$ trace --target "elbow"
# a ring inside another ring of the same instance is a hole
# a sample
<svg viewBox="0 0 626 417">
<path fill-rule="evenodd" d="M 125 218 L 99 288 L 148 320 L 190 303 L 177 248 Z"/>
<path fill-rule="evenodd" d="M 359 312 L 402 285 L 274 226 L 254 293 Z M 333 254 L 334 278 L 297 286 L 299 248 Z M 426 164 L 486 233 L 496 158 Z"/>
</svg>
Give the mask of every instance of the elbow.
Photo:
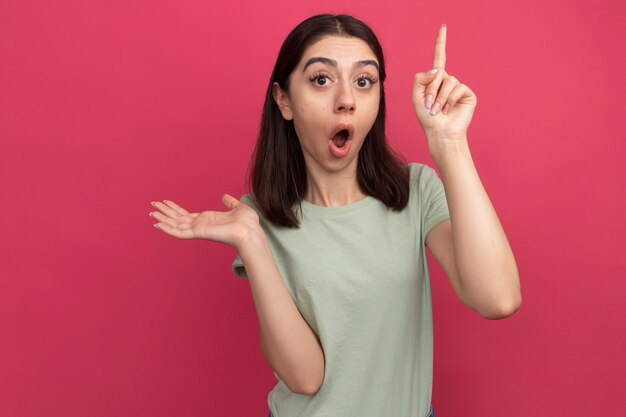
<svg viewBox="0 0 626 417">
<path fill-rule="evenodd" d="M 290 383 L 286 382 L 288 381 L 283 381 L 283 382 L 291 392 L 302 395 L 314 395 L 317 390 L 314 385 L 307 382 L 299 382 L 298 384 Z"/>
<path fill-rule="evenodd" d="M 316 378 L 310 380 L 307 384 L 303 384 L 302 388 L 300 393 L 306 395 L 313 396 L 318 392 L 321 387 L 324 377 L 324 368 L 322 367 L 321 375 Z"/>
<path fill-rule="evenodd" d="M 292 392 L 298 394 L 312 396 L 318 392 L 323 382 L 325 375 L 325 359 L 322 350 L 318 358 L 306 358 L 301 362 L 310 365 L 296 369 L 292 367 L 281 367 L 282 370 L 291 370 L 291 372 L 278 372 L 276 369 L 274 372 L 281 382 Z"/>
<path fill-rule="evenodd" d="M 511 302 L 502 304 L 496 308 L 492 308 L 486 311 L 483 311 L 479 313 L 483 318 L 491 320 L 499 320 L 507 318 L 511 316 L 520 309 L 522 301 L 520 296 L 514 298 Z"/>
<path fill-rule="evenodd" d="M 508 288 L 490 296 L 489 302 L 483 304 L 480 308 L 475 310 L 483 317 L 490 320 L 498 320 L 508 318 L 517 312 L 521 307 L 522 302 L 521 291 L 519 283 L 519 278 L 517 274 L 507 275 L 509 278 L 500 280 L 498 281 L 507 282 Z"/>
<path fill-rule="evenodd" d="M 321 386 L 321 384 L 315 383 L 311 384 L 302 386 L 301 389 L 296 392 L 303 395 L 305 395 L 311 396 L 315 395 Z"/>
<path fill-rule="evenodd" d="M 311 396 L 315 395 L 321 386 L 321 383 L 311 382 L 307 382 L 299 384 L 299 386 L 295 389 L 288 387 L 291 391 L 298 394 Z"/>
<path fill-rule="evenodd" d="M 315 376 L 307 379 L 307 380 L 300 384 L 299 388 L 296 392 L 300 394 L 312 396 L 316 394 L 320 389 L 324 379 L 325 367 L 325 362 L 322 362 L 322 365 L 320 369 L 318 369 Z"/>
</svg>

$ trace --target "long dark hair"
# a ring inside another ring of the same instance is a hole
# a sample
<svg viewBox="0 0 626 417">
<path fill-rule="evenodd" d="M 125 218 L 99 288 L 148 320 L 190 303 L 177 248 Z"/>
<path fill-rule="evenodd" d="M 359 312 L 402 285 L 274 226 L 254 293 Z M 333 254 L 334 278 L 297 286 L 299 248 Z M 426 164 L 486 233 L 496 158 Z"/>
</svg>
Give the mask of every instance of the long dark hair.
<svg viewBox="0 0 626 417">
<path fill-rule="evenodd" d="M 288 121 L 284 119 L 273 97 L 272 86 L 276 81 L 283 91 L 289 91 L 289 77 L 300 61 L 306 49 L 324 36 L 333 35 L 359 38 L 365 41 L 377 57 L 379 65 L 380 99 L 378 115 L 361 148 L 358 157 L 357 180 L 364 193 L 378 199 L 395 211 L 400 211 L 407 206 L 409 198 L 409 171 L 405 157 L 389 148 L 385 133 L 386 108 L 383 82 L 386 78 L 383 51 L 373 31 L 363 22 L 349 15 L 320 14 L 304 20 L 290 32 L 280 49 L 267 89 L 258 136 L 249 167 L 248 180 L 254 203 L 267 220 L 276 225 L 299 228 L 299 221 L 293 209 L 296 203 L 302 208 L 300 204 L 307 191 L 307 177 L 304 157 L 292 120 Z"/>
</svg>

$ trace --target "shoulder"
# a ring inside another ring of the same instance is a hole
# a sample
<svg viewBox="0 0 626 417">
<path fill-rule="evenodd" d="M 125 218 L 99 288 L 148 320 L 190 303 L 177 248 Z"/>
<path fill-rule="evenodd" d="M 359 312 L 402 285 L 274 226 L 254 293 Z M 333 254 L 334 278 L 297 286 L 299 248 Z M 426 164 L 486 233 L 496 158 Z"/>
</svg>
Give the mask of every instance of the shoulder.
<svg viewBox="0 0 626 417">
<path fill-rule="evenodd" d="M 255 198 L 253 193 L 248 193 L 243 195 L 242 195 L 240 199 L 239 200 L 240 202 L 247 205 L 259 213 L 258 207 L 255 203 Z"/>
<path fill-rule="evenodd" d="M 253 194 L 251 193 L 246 193 L 248 194 L 244 194 L 240 197 L 239 201 L 247 205 L 251 205 L 252 203 Z"/>
<path fill-rule="evenodd" d="M 425 164 L 420 163 L 416 162 L 412 162 L 407 164 L 409 166 L 410 174 L 410 178 L 412 182 L 419 185 L 423 185 L 438 178 L 437 172 L 431 167 Z"/>
</svg>

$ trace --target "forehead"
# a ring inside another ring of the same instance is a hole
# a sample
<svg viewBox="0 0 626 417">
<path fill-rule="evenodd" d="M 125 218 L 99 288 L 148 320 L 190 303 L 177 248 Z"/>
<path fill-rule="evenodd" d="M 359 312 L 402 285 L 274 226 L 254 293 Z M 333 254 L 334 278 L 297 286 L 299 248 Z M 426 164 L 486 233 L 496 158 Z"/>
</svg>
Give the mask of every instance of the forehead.
<svg viewBox="0 0 626 417">
<path fill-rule="evenodd" d="M 334 59 L 341 63 L 342 61 L 349 62 L 365 59 L 373 59 L 377 61 L 376 56 L 367 43 L 361 39 L 356 37 L 333 36 L 324 37 L 311 45 L 305 52 L 300 63 L 301 67 L 310 57 L 317 56 L 321 56 Z"/>
</svg>

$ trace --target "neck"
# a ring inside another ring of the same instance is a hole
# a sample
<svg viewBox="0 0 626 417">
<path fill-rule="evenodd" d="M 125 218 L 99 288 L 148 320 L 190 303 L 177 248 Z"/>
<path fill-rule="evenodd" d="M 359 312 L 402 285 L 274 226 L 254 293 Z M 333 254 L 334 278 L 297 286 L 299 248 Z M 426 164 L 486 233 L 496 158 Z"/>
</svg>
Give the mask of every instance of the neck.
<svg viewBox="0 0 626 417">
<path fill-rule="evenodd" d="M 325 207 L 336 207 L 351 204 L 359 201 L 368 196 L 360 190 L 357 179 L 357 158 L 349 166 L 337 171 L 330 171 L 314 164 L 307 164 L 307 192 L 304 200 L 312 204 Z"/>
</svg>

